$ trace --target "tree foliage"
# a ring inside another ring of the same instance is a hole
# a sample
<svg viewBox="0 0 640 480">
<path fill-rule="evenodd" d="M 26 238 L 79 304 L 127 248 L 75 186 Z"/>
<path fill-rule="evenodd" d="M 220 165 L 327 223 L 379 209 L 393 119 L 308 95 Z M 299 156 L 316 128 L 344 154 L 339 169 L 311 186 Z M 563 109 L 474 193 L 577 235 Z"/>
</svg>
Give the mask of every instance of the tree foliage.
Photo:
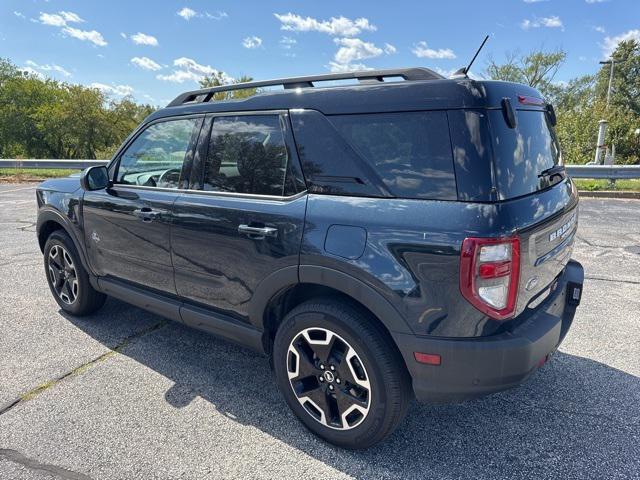
<svg viewBox="0 0 640 480">
<path fill-rule="evenodd" d="M 205 77 L 200 82 L 201 88 L 207 88 L 221 86 L 229 84 L 235 84 L 253 81 L 253 78 L 248 76 L 242 76 L 237 79 L 229 80 L 220 73 L 217 72 L 211 75 Z M 246 88 L 242 89 L 234 90 L 223 92 L 218 92 L 213 95 L 213 99 L 217 101 L 226 100 L 247 98 L 254 95 L 260 91 L 256 88 Z"/>
<path fill-rule="evenodd" d="M 615 65 L 610 106 L 605 106 L 610 72 L 610 65 L 602 65 L 596 74 L 575 78 L 565 83 L 556 82 L 555 78 L 566 58 L 566 53 L 561 50 L 549 52 L 535 51 L 526 55 L 508 54 L 503 64 L 491 60 L 485 74 L 493 79 L 524 83 L 538 89 L 546 99 L 554 104 L 558 118 L 557 132 L 566 163 L 584 163 L 593 160 L 597 141 L 598 122 L 603 119 L 608 121 L 606 144 L 616 146 L 616 163 L 638 163 L 640 159 L 640 136 L 634 132 L 640 128 L 640 44 L 632 40 L 619 43 L 612 57 Z"/>
<path fill-rule="evenodd" d="M 0 59 L 0 158 L 38 158 L 85 159 L 109 158 L 125 138 L 154 109 L 148 105 L 138 105 L 128 97 L 115 102 L 98 89 L 46 79 L 21 71 L 8 60 Z"/>
<path fill-rule="evenodd" d="M 499 64 L 491 59 L 487 71 L 488 76 L 493 79 L 522 83 L 537 89 L 545 95 L 552 94 L 555 89 L 554 80 L 559 69 L 566 59 L 566 52 L 559 50 L 551 52 L 533 51 L 525 55 L 517 53 L 507 53 L 505 63 Z"/>
</svg>

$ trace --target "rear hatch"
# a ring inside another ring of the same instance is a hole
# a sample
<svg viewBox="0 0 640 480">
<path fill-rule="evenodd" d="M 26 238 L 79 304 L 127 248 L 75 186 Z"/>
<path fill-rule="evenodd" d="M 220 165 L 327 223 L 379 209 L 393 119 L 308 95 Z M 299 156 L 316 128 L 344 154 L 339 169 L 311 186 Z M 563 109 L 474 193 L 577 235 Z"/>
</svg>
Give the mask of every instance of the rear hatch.
<svg viewBox="0 0 640 480">
<path fill-rule="evenodd" d="M 510 125 L 504 108 L 487 111 L 492 139 L 494 180 L 495 193 L 520 240 L 520 273 L 518 294 L 515 315 L 522 313 L 527 307 L 534 308 L 543 301 L 553 289 L 555 280 L 569 261 L 572 253 L 578 218 L 577 193 L 574 186 L 563 170 L 560 149 L 552 123 L 552 115 L 540 99 L 531 97 L 515 96 L 518 105 L 511 111 L 515 114 L 516 123 Z"/>
</svg>

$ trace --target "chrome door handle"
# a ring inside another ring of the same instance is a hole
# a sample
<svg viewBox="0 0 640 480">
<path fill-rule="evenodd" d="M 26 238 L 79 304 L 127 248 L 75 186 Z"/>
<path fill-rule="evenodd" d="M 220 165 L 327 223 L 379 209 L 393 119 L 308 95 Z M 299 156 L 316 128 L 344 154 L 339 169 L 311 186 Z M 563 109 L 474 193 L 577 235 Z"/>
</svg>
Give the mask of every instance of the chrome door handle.
<svg viewBox="0 0 640 480">
<path fill-rule="evenodd" d="M 254 227 L 244 224 L 238 225 L 238 232 L 241 234 L 245 234 L 252 235 L 258 237 L 277 237 L 278 232 L 277 228 L 269 227 Z"/>
</svg>

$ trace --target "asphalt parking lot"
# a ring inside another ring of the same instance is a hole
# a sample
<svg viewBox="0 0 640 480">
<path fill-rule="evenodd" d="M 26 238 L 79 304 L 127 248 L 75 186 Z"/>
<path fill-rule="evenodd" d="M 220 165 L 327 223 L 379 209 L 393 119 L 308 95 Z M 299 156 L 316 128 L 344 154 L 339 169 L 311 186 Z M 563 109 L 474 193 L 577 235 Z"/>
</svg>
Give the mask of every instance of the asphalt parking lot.
<svg viewBox="0 0 640 480">
<path fill-rule="evenodd" d="M 79 320 L 62 314 L 48 290 L 36 238 L 34 185 L 0 185 L 0 479 L 204 478 L 532 478 L 640 478 L 640 201 L 583 199 L 580 208 L 580 224 L 574 257 L 584 264 L 586 275 L 584 294 L 574 325 L 556 357 L 523 386 L 485 399 L 449 406 L 413 405 L 404 423 L 388 441 L 365 452 L 348 452 L 329 446 L 308 433 L 289 411 L 277 391 L 265 359 L 250 352 L 114 300 L 93 316 Z"/>
</svg>

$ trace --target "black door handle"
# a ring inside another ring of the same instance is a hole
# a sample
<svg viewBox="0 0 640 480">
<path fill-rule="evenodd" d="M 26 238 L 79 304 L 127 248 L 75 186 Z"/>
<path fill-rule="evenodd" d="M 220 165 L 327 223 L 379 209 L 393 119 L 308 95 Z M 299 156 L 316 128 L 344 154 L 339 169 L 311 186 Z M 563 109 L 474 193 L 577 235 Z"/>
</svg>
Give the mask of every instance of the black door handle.
<svg viewBox="0 0 640 480">
<path fill-rule="evenodd" d="M 261 239 L 265 237 L 277 237 L 278 229 L 273 227 L 256 227 L 244 224 L 238 225 L 238 232 L 242 234 L 249 234 L 252 238 Z"/>
</svg>

